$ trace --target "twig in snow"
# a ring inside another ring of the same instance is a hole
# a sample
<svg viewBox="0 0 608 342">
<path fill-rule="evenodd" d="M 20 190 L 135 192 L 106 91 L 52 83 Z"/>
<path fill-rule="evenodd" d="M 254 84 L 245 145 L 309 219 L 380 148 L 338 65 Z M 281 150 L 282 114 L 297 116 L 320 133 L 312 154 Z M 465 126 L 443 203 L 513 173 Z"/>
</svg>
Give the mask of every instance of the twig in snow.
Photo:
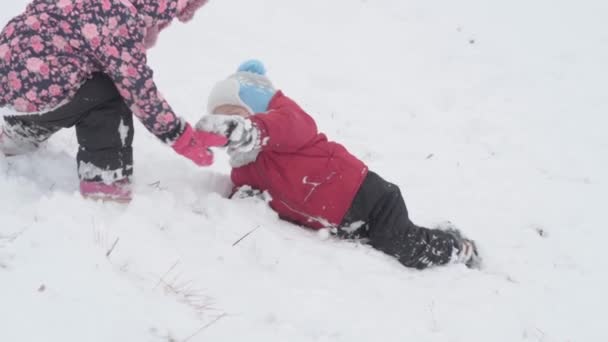
<svg viewBox="0 0 608 342">
<path fill-rule="evenodd" d="M 179 275 L 173 280 L 168 282 L 163 280 L 165 292 L 166 291 L 176 296 L 178 300 L 195 310 L 201 316 L 205 310 L 213 310 L 209 302 L 209 298 L 203 295 L 201 290 L 198 290 L 194 288 L 191 281 L 187 281 L 179 283 L 178 282 Z"/>
<path fill-rule="evenodd" d="M 539 332 L 541 336 L 540 335 L 539 341 L 544 341 L 545 337 L 545 335 L 544 331 L 540 329 L 537 327 L 534 329 Z"/>
<path fill-rule="evenodd" d="M 434 332 L 438 332 L 439 330 L 437 321 L 435 315 L 434 309 L 435 305 L 435 301 L 433 300 L 432 299 L 430 306 L 430 310 L 432 322 L 432 325 L 431 330 Z"/>
<path fill-rule="evenodd" d="M 539 236 L 543 238 L 547 238 L 548 236 L 548 232 L 544 229 L 541 227 L 535 227 L 534 229 Z"/>
<path fill-rule="evenodd" d="M 18 238 L 25 232 L 27 228 L 23 228 L 22 230 L 17 232 L 10 235 L 4 236 L 6 235 L 0 235 L 0 242 L 5 242 L 12 243 Z"/>
<path fill-rule="evenodd" d="M 155 187 L 155 188 L 159 188 L 160 184 L 160 181 L 158 181 L 148 184 L 148 186 Z"/>
<path fill-rule="evenodd" d="M 91 217 L 92 226 L 94 237 L 94 242 L 102 246 L 102 248 L 105 248 L 106 239 L 105 238 L 106 236 L 102 234 L 102 231 L 97 229 L 95 218 L 96 217 Z"/>
<path fill-rule="evenodd" d="M 162 191 L 166 190 L 166 187 L 161 186 L 161 180 L 154 182 L 147 185 L 158 190 Z"/>
<path fill-rule="evenodd" d="M 250 231 L 235 242 L 234 242 L 232 246 L 234 247 L 235 246 L 243 240 L 248 236 L 261 227 L 259 225 L 254 228 L 254 229 Z"/>
<path fill-rule="evenodd" d="M 157 284 L 154 288 L 155 289 L 163 283 L 165 277 L 171 272 L 172 272 L 175 267 L 179 264 L 180 260 L 177 260 L 164 275 L 160 278 L 158 283 Z"/>
<path fill-rule="evenodd" d="M 109 258 L 109 257 L 113 251 L 119 241 L 119 238 L 116 238 L 115 242 L 113 244 L 110 249 L 106 252 L 106 257 Z"/>
<path fill-rule="evenodd" d="M 188 341 L 209 327 L 214 324 L 218 321 L 228 315 L 225 313 L 223 313 L 215 319 L 209 323 L 205 325 L 198 330 L 194 333 L 185 339 L 184 338 L 183 342 L 187 342 Z"/>
<path fill-rule="evenodd" d="M 7 163 L 6 176 L 10 176 L 10 171 L 12 170 L 13 164 L 9 162 L 10 163 Z"/>
</svg>

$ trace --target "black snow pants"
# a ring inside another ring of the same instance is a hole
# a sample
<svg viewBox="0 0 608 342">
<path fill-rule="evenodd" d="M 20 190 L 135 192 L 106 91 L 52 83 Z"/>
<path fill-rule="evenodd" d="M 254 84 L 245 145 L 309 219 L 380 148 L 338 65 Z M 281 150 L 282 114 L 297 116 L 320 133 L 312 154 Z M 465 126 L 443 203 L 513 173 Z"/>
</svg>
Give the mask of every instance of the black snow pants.
<svg viewBox="0 0 608 342">
<path fill-rule="evenodd" d="M 438 229 L 430 229 L 417 226 L 409 219 L 407 209 L 399 187 L 386 181 L 376 174 L 370 171 L 358 192 L 337 233 L 339 237 L 349 239 L 361 239 L 376 249 L 395 257 L 405 266 L 419 269 L 423 269 L 433 265 L 441 265 L 450 262 L 453 253 L 458 251 L 458 242 L 452 234 Z"/>
<path fill-rule="evenodd" d="M 80 179 L 86 181 L 100 181 L 111 182 L 127 178 L 132 175 L 133 156 L 132 145 L 134 132 L 132 112 L 126 105 L 111 79 L 106 75 L 99 73 L 95 73 L 92 78 L 86 81 L 71 101 L 55 110 L 44 114 L 9 116 L 5 117 L 5 133 L 18 141 L 24 141 L 31 145 L 37 146 L 60 129 L 75 126 L 79 149 L 77 155 L 78 171 Z"/>
</svg>

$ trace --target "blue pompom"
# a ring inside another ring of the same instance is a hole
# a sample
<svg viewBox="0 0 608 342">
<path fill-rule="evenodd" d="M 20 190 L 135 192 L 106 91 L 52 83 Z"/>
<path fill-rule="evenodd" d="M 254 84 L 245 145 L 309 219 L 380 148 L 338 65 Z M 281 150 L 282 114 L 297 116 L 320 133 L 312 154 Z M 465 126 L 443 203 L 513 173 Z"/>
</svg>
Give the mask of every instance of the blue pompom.
<svg viewBox="0 0 608 342">
<path fill-rule="evenodd" d="M 237 71 L 240 72 L 249 72 L 261 75 L 265 75 L 266 73 L 266 69 L 262 62 L 258 60 L 252 59 L 244 62 L 240 65 Z"/>
</svg>

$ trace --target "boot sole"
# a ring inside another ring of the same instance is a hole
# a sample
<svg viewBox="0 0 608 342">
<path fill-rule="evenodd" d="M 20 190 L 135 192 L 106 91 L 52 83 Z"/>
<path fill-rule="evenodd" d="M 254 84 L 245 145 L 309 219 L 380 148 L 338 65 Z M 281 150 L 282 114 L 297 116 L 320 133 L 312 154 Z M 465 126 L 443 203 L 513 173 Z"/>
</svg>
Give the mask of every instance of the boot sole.
<svg viewBox="0 0 608 342">
<path fill-rule="evenodd" d="M 84 199 L 96 201 L 101 201 L 105 203 L 108 202 L 112 202 L 122 204 L 128 204 L 131 202 L 132 198 L 122 198 L 110 197 L 106 195 L 89 195 L 81 194 Z"/>
</svg>

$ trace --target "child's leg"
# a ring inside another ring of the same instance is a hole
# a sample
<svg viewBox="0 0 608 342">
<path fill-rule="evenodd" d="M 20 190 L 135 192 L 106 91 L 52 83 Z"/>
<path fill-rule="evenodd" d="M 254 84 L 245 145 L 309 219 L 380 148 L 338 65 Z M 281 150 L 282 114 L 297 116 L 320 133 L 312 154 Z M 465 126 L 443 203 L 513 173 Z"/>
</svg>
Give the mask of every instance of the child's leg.
<svg viewBox="0 0 608 342">
<path fill-rule="evenodd" d="M 26 119 L 28 117 L 14 116 L 4 117 L 4 124 L 0 126 L 0 152 L 9 156 L 22 154 L 34 151 L 54 133 L 61 128 L 50 125 L 39 124 L 34 121 Z"/>
<path fill-rule="evenodd" d="M 455 237 L 447 232 L 442 230 L 419 227 L 412 223 L 408 216 L 406 205 L 399 189 L 396 185 L 389 183 L 387 191 L 373 211 L 369 235 L 370 244 L 376 248 L 388 254 L 393 255 L 405 266 L 423 269 L 433 265 L 441 265 L 449 263 L 458 252 L 455 248 L 460 245 Z"/>
<path fill-rule="evenodd" d="M 79 177 L 83 181 L 103 182 L 108 184 L 128 178 L 132 175 L 133 158 L 132 145 L 134 132 L 133 125 L 133 120 L 131 112 L 122 99 L 118 97 L 94 108 L 76 124 L 76 134 L 80 146 L 77 155 Z"/>
<path fill-rule="evenodd" d="M 123 100 L 111 79 L 103 74 L 97 73 L 92 78 L 85 82 L 76 94 L 73 100 L 61 107 L 51 112 L 39 115 L 14 116 L 5 118 L 6 125 L 4 129 L 9 135 L 13 134 L 23 141 L 30 141 L 32 146 L 46 139 L 58 129 L 76 126 L 76 133 L 80 147 L 77 155 L 79 175 L 82 181 L 87 181 L 111 183 L 125 179 L 132 174 L 132 154 L 133 128 L 132 113 Z"/>
<path fill-rule="evenodd" d="M 410 221 L 405 203 L 398 187 L 386 181 L 375 173 L 370 172 L 358 193 L 344 222 L 348 225 L 358 222 L 366 222 L 360 229 L 353 233 L 351 228 L 350 234 L 356 234 L 355 237 L 365 237 L 369 244 L 375 248 L 395 257 L 405 266 L 423 269 L 433 265 L 441 265 L 450 262 L 454 254 L 458 253 L 459 242 L 453 235 L 445 231 L 420 227 L 416 226 Z M 349 230 L 348 226 L 340 228 L 340 231 Z"/>
</svg>

